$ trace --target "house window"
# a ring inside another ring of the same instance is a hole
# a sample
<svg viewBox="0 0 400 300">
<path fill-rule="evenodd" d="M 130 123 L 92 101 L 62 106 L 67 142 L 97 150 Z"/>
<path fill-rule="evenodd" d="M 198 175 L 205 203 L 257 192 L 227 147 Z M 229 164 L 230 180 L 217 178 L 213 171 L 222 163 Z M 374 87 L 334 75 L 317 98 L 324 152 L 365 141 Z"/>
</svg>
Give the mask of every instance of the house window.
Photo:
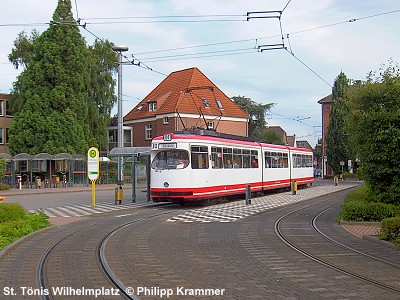
<svg viewBox="0 0 400 300">
<path fill-rule="evenodd" d="M 203 98 L 201 99 L 203 103 L 203 104 L 205 107 L 206 108 L 210 108 L 210 104 L 208 103 L 207 99 Z"/>
<path fill-rule="evenodd" d="M 6 103 L 6 116 L 12 116 L 12 114 L 10 106 L 10 102 L 8 101 L 4 102 Z"/>
<path fill-rule="evenodd" d="M 169 117 L 164 117 L 163 119 L 163 123 L 164 125 L 169 124 L 170 120 Z"/>
<path fill-rule="evenodd" d="M 5 100 L 1 100 L 0 103 L 0 116 L 3 116 L 4 114 L 3 109 Z"/>
<path fill-rule="evenodd" d="M 148 110 L 149 112 L 154 111 L 156 111 L 157 107 L 157 102 L 149 102 L 148 105 Z"/>
<path fill-rule="evenodd" d="M 212 122 L 208 122 L 207 125 L 208 129 L 214 129 L 214 122 L 210 121 Z"/>
<path fill-rule="evenodd" d="M 6 138 L 5 136 L 6 140 L 6 144 L 9 144 L 9 128 L 6 128 Z"/>
<path fill-rule="evenodd" d="M 219 109 L 222 110 L 224 109 L 222 104 L 220 100 L 216 99 L 216 102 Z"/>
<path fill-rule="evenodd" d="M 145 127 L 145 139 L 148 140 L 152 139 L 152 125 L 150 124 L 146 124 Z"/>
<path fill-rule="evenodd" d="M 4 128 L 0 128 L 0 144 L 4 144 Z"/>
</svg>

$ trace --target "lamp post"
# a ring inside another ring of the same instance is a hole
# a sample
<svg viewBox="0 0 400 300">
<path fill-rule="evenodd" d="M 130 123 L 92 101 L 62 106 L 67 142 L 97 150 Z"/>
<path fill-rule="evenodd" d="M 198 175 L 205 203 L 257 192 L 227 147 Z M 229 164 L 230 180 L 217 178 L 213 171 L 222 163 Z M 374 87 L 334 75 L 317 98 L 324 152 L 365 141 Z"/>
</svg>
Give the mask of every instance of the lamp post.
<svg viewBox="0 0 400 300">
<path fill-rule="evenodd" d="M 128 51 L 128 47 L 124 45 L 112 45 L 112 50 L 118 53 L 118 97 L 117 101 L 118 105 L 118 113 L 117 118 L 118 116 L 117 131 L 117 139 L 118 143 L 117 144 L 118 148 L 122 148 L 124 146 L 123 139 L 124 139 L 123 132 L 123 122 L 122 99 L 122 52 Z M 117 183 L 122 189 L 123 175 L 123 157 L 118 157 Z"/>
</svg>

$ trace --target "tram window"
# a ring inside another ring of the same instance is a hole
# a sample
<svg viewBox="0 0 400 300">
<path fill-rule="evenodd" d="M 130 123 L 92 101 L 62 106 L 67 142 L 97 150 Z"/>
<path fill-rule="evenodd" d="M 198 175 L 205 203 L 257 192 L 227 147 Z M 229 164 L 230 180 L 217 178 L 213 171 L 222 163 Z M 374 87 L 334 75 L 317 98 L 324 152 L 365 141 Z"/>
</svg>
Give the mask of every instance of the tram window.
<svg viewBox="0 0 400 300">
<path fill-rule="evenodd" d="M 209 168 L 208 151 L 208 147 L 206 146 L 192 146 L 191 149 L 191 161 L 192 169 L 207 169 Z"/>
<path fill-rule="evenodd" d="M 222 157 L 223 157 L 222 152 L 222 148 L 220 147 L 211 147 L 211 160 L 212 168 L 223 168 Z"/>
<path fill-rule="evenodd" d="M 242 152 L 243 166 L 243 168 L 250 168 L 251 164 L 250 155 L 250 150 L 244 150 L 243 148 Z"/>
<path fill-rule="evenodd" d="M 258 160 L 258 151 L 256 150 L 251 150 L 251 167 L 253 168 L 257 168 L 259 167 Z"/>
<path fill-rule="evenodd" d="M 284 168 L 288 168 L 288 155 L 287 153 L 283 153 L 282 162 L 282 167 Z"/>
<path fill-rule="evenodd" d="M 312 155 L 298 154 L 293 154 L 293 167 L 296 168 L 305 168 L 312 167 Z"/>
<path fill-rule="evenodd" d="M 169 150 L 167 151 L 163 151 L 159 152 L 153 160 L 152 165 L 151 164 L 152 169 L 160 170 L 171 169 L 183 169 L 187 167 L 189 163 L 189 156 L 187 151 L 181 150 Z"/>
<path fill-rule="evenodd" d="M 233 166 L 232 162 L 233 158 L 232 153 L 232 149 L 230 148 L 223 148 L 223 160 L 224 168 L 232 168 Z"/>
<path fill-rule="evenodd" d="M 233 167 L 236 168 L 242 168 L 242 151 L 243 150 L 234 148 L 233 151 Z"/>
</svg>

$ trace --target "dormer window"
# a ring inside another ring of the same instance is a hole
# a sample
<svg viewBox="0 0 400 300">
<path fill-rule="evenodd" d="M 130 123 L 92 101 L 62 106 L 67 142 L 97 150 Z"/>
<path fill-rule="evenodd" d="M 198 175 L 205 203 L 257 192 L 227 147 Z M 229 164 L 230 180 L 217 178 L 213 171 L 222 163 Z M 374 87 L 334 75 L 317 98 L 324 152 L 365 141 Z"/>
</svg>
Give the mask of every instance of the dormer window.
<svg viewBox="0 0 400 300">
<path fill-rule="evenodd" d="M 149 112 L 154 111 L 156 111 L 157 107 L 157 102 L 150 102 L 146 105 L 148 105 L 147 107 Z"/>
<path fill-rule="evenodd" d="M 224 109 L 222 104 L 220 100 L 216 99 L 216 102 L 219 109 L 222 110 Z"/>
<path fill-rule="evenodd" d="M 203 98 L 201 99 L 203 103 L 203 104 L 205 107 L 206 108 L 210 108 L 210 104 L 208 103 L 207 99 Z"/>
</svg>

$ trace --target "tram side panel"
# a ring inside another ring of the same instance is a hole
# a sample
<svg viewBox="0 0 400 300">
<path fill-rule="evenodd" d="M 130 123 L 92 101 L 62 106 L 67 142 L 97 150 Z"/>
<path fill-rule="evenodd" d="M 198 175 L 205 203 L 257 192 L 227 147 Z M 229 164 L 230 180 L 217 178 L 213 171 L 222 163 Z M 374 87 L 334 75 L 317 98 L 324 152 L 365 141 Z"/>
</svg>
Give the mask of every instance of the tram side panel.
<svg viewBox="0 0 400 300">
<path fill-rule="evenodd" d="M 312 152 L 303 150 L 295 149 L 291 149 L 290 154 L 292 168 L 291 173 L 291 179 L 296 181 L 298 185 L 305 185 L 314 182 L 313 169 L 313 159 Z"/>
<path fill-rule="evenodd" d="M 263 147 L 263 184 L 264 190 L 276 189 L 288 187 L 290 186 L 291 179 L 290 176 L 290 171 L 289 150 L 282 147 L 280 148 Z"/>
</svg>

